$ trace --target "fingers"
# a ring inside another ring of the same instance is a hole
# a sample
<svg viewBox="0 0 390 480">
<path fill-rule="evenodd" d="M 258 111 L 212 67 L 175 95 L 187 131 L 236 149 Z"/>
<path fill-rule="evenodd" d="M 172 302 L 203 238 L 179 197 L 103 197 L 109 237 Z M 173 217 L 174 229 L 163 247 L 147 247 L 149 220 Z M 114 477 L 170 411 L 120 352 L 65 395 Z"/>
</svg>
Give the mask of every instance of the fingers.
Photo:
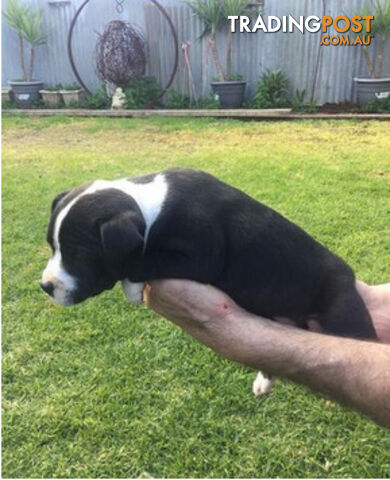
<svg viewBox="0 0 390 480">
<path fill-rule="evenodd" d="M 323 331 L 323 330 L 319 322 L 316 320 L 312 318 L 309 318 L 307 322 L 308 329 L 313 332 L 322 333 Z"/>
<path fill-rule="evenodd" d="M 319 333 L 321 333 L 323 330 L 318 320 L 312 316 L 311 316 L 306 319 L 306 322 L 308 330 Z M 297 322 L 289 318 L 283 317 L 276 317 L 275 320 L 278 323 L 287 326 L 298 328 L 298 326 Z"/>
<path fill-rule="evenodd" d="M 188 310 L 191 309 L 191 300 L 186 292 L 186 281 L 172 280 L 157 280 L 147 284 L 144 293 L 145 301 L 147 305 L 158 313 L 165 317 L 175 320 L 189 316 Z"/>
<path fill-rule="evenodd" d="M 377 314 L 374 319 L 374 324 L 378 337 L 381 342 L 390 344 L 390 315 L 388 314 Z"/>
<path fill-rule="evenodd" d="M 275 321 L 283 325 L 294 327 L 298 327 L 297 323 L 293 320 L 289 318 L 285 317 L 275 317 Z"/>
<path fill-rule="evenodd" d="M 178 280 L 170 279 L 166 280 L 151 281 L 145 291 L 145 300 L 148 305 L 158 313 L 176 322 L 185 320 L 200 324 L 212 321 L 216 321 L 224 317 L 229 313 L 242 311 L 225 293 L 224 293 L 214 287 L 188 280 Z"/>
<path fill-rule="evenodd" d="M 370 302 L 371 298 L 371 287 L 367 284 L 359 280 L 357 280 L 355 284 L 357 290 L 363 301 L 366 305 L 367 307 Z"/>
</svg>

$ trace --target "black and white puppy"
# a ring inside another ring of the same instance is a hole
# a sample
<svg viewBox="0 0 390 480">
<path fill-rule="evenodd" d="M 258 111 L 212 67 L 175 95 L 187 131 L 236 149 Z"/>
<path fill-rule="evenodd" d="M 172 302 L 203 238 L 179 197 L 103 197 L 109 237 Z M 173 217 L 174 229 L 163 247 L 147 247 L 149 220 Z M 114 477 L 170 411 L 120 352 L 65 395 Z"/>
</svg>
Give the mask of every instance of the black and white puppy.
<svg viewBox="0 0 390 480">
<path fill-rule="evenodd" d="M 225 292 L 243 308 L 255 314 L 270 318 L 279 316 L 293 318 L 301 327 L 306 328 L 305 318 L 311 314 L 316 314 L 324 331 L 336 335 L 373 339 L 376 335 L 369 314 L 356 290 L 353 271 L 343 260 L 336 256 L 298 227 L 273 210 L 205 172 L 182 169 L 176 169 L 136 178 L 110 181 L 99 180 L 60 194 L 54 199 L 47 237 L 53 253 L 42 275 L 41 287 L 61 305 L 73 305 L 110 288 L 120 279 L 127 300 L 141 302 L 144 283 L 149 280 L 167 278 L 182 278 L 213 285 Z M 254 384 L 254 392 L 258 395 L 269 391 L 273 382 L 260 373 Z"/>
</svg>

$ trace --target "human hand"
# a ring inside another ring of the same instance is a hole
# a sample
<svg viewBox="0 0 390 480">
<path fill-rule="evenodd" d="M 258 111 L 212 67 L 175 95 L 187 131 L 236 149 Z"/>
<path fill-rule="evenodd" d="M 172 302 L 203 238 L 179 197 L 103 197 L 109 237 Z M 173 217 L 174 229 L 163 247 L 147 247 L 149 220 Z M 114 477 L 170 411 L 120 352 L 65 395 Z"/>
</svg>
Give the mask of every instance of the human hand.
<svg viewBox="0 0 390 480">
<path fill-rule="evenodd" d="M 253 353 L 258 350 L 259 327 L 261 331 L 260 337 L 266 340 L 263 334 L 263 326 L 273 330 L 284 328 L 276 323 L 258 316 L 253 315 L 243 310 L 226 294 L 212 286 L 203 284 L 188 280 L 176 280 L 175 279 L 151 281 L 144 290 L 144 299 L 147 305 L 161 315 L 175 323 L 199 341 L 227 358 L 249 365 L 253 363 Z"/>
<path fill-rule="evenodd" d="M 379 340 L 385 343 L 390 343 L 390 283 L 386 284 L 372 286 L 368 285 L 361 281 L 357 281 L 356 285 L 358 292 L 362 298 L 370 314 L 376 331 L 378 336 Z"/>
<path fill-rule="evenodd" d="M 229 318 L 234 314 L 245 313 L 233 300 L 224 293 L 214 287 L 187 280 L 158 280 L 148 285 L 145 292 L 146 303 L 158 313 L 172 321 L 205 343 L 205 329 L 216 329 L 219 323 Z M 390 284 L 370 286 L 358 280 L 356 287 L 370 313 L 372 319 L 379 338 L 382 342 L 390 343 Z M 308 326 L 310 330 L 320 332 L 321 328 L 318 322 L 313 318 L 308 318 Z M 280 317 L 278 320 L 281 324 L 294 326 L 294 321 Z"/>
<path fill-rule="evenodd" d="M 158 280 L 148 285 L 145 292 L 145 302 L 157 312 L 177 324 L 198 340 L 226 358 L 265 371 L 270 375 L 283 377 L 307 386 L 317 392 L 324 393 L 334 400 L 348 405 L 369 416 L 382 425 L 390 426 L 390 411 L 388 407 L 389 385 L 388 367 L 390 359 L 389 346 L 376 343 L 319 334 L 280 324 L 246 312 L 233 302 L 227 295 L 213 287 L 186 280 Z M 390 342 L 389 312 L 390 294 L 389 286 L 370 287 L 358 281 L 357 288 L 371 314 L 380 339 L 384 342 Z"/>
<path fill-rule="evenodd" d="M 148 306 L 164 317 L 172 321 L 195 336 L 207 328 L 214 329 L 219 322 L 224 320 L 232 314 L 236 314 L 244 312 L 234 301 L 223 292 L 212 286 L 203 284 L 188 280 L 182 280 L 169 279 L 165 280 L 156 280 L 147 284 L 144 291 L 144 300 Z"/>
</svg>

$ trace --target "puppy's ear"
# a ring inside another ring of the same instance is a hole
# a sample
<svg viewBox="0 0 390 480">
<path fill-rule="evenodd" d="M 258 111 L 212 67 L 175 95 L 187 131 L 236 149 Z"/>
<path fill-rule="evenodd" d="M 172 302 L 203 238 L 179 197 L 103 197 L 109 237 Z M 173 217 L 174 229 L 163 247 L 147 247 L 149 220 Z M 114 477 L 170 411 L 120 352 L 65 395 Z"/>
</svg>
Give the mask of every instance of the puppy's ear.
<svg viewBox="0 0 390 480">
<path fill-rule="evenodd" d="M 51 208 L 51 212 L 53 212 L 56 207 L 61 200 L 71 191 L 69 190 L 65 190 L 57 195 L 52 202 Z"/>
<path fill-rule="evenodd" d="M 144 237 L 144 226 L 137 215 L 133 212 L 125 212 L 117 215 L 113 218 L 100 226 L 100 232 L 104 258 L 107 268 L 113 273 L 120 274 L 125 270 L 126 264 L 126 260 L 131 253 L 141 252 L 143 247 Z"/>
</svg>

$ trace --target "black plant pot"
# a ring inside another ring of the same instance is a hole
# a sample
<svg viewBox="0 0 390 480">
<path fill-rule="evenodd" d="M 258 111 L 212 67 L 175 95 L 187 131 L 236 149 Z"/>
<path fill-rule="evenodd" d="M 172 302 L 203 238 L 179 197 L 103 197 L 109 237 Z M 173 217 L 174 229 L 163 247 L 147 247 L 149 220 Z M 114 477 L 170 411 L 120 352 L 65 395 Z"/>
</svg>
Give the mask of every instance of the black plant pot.
<svg viewBox="0 0 390 480">
<path fill-rule="evenodd" d="M 29 108 L 32 106 L 33 102 L 39 100 L 39 91 L 43 89 L 43 81 L 10 81 L 9 83 L 12 88 L 12 91 L 15 99 L 20 106 L 24 108 Z"/>
<path fill-rule="evenodd" d="M 222 108 L 237 108 L 241 106 L 244 98 L 246 83 L 245 81 L 228 81 L 226 82 L 212 82 L 211 85 L 214 93 L 218 95 Z"/>
<path fill-rule="evenodd" d="M 390 75 L 380 78 L 363 78 L 355 77 L 354 81 L 356 88 L 357 96 L 357 100 L 359 104 L 366 104 L 372 100 L 386 96 L 386 94 L 390 95 Z"/>
</svg>

